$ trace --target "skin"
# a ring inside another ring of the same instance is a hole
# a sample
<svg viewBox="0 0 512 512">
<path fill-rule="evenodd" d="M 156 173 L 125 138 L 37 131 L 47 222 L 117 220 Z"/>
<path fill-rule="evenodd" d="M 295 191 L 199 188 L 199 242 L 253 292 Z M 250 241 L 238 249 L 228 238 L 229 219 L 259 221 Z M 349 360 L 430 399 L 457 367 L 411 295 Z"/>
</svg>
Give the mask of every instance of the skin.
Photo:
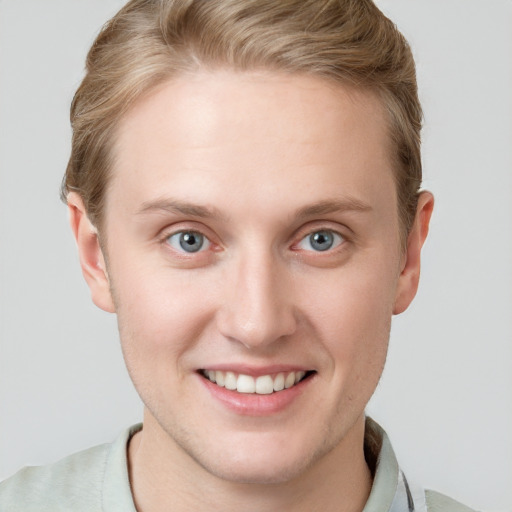
<svg viewBox="0 0 512 512">
<path fill-rule="evenodd" d="M 95 227 L 89 222 L 80 197 L 72 192 L 68 198 L 72 227 L 77 240 L 82 268 L 94 301 L 101 309 L 117 313 L 123 353 L 131 377 L 145 405 L 144 430 L 133 438 L 129 448 L 130 477 L 138 511 L 179 510 L 362 510 L 372 483 L 363 455 L 364 409 L 379 380 L 385 361 L 392 315 L 405 311 L 417 291 L 421 253 L 434 201 L 428 192 L 420 196 L 418 212 L 405 249 L 401 247 L 396 195 L 385 118 L 379 100 L 369 92 L 350 90 L 310 76 L 219 70 L 185 75 L 165 84 L 138 102 L 124 118 L 119 127 L 112 181 L 108 191 L 101 245 Z M 209 393 L 199 369 L 245 365 L 256 371 L 280 364 L 314 371 L 289 405 L 271 414 L 256 416 L 231 410 Z M 209 240 L 197 253 L 186 253 L 176 241 L 183 230 L 201 233 Z M 335 234 L 332 249 L 316 251 L 308 236 L 322 230 Z"/>
</svg>

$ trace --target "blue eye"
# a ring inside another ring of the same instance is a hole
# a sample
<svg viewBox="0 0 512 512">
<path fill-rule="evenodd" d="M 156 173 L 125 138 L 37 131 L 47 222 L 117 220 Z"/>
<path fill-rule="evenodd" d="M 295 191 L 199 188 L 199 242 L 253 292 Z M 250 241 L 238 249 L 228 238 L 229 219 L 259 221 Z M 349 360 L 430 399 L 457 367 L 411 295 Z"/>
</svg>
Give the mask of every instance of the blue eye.
<svg viewBox="0 0 512 512">
<path fill-rule="evenodd" d="M 319 252 L 324 252 L 339 246 L 343 241 L 342 236 L 335 232 L 328 230 L 319 230 L 310 234 L 300 241 L 298 245 L 299 248 Z"/>
<path fill-rule="evenodd" d="M 179 251 L 184 251 L 188 253 L 195 253 L 208 248 L 210 245 L 210 241 L 205 236 L 198 232 L 194 231 L 181 231 L 172 235 L 167 238 L 167 242 L 175 249 Z"/>
</svg>

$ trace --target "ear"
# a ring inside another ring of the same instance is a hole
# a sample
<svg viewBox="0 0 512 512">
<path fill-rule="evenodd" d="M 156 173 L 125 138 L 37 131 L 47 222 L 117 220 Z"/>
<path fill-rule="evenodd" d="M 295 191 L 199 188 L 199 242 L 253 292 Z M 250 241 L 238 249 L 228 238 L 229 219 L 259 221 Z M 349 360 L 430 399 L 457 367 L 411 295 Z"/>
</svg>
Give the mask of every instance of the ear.
<svg viewBox="0 0 512 512">
<path fill-rule="evenodd" d="M 113 313 L 115 309 L 111 294 L 109 280 L 104 256 L 99 242 L 97 230 L 88 218 L 82 198 L 77 192 L 70 192 L 67 197 L 70 224 L 77 244 L 80 263 L 83 275 L 89 287 L 94 304 L 105 311 Z"/>
<path fill-rule="evenodd" d="M 412 301 L 417 291 L 419 282 L 420 270 L 421 250 L 428 233 L 430 220 L 432 214 L 434 203 L 434 196 L 429 192 L 422 192 L 419 197 L 416 214 L 413 225 L 408 236 L 406 251 L 403 256 L 401 272 L 398 281 L 397 291 L 394 305 L 393 314 L 399 314 L 406 310 Z"/>
</svg>

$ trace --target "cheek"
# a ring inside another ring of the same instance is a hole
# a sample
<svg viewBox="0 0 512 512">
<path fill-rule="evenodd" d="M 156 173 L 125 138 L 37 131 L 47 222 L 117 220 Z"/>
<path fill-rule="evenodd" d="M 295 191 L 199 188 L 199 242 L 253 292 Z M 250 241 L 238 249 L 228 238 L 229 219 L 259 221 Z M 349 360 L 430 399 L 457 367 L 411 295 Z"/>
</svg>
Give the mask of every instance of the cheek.
<svg viewBox="0 0 512 512">
<path fill-rule="evenodd" d="M 309 300 L 325 326 L 333 329 L 350 330 L 354 335 L 371 331 L 379 331 L 389 323 L 392 315 L 397 279 L 396 273 L 389 266 L 380 264 L 376 262 L 369 262 L 365 264 L 353 264 L 338 270 L 316 285 L 309 286 Z"/>
<path fill-rule="evenodd" d="M 212 316 L 211 301 L 200 291 L 207 285 L 203 280 L 193 276 L 191 272 L 185 272 L 150 264 L 143 267 L 132 266 L 126 267 L 120 263 L 113 271 L 112 280 L 114 297 L 121 341 L 127 364 L 134 371 L 148 372 L 156 370 L 165 364 L 180 368 L 178 362 L 183 353 L 194 344 Z"/>
<path fill-rule="evenodd" d="M 360 379 L 367 382 L 370 373 L 378 380 L 386 357 L 397 278 L 393 265 L 372 258 L 337 270 L 322 286 L 311 286 L 308 298 L 310 304 L 309 309 L 314 316 L 311 320 L 319 334 L 331 358 L 336 373 L 343 373 L 338 378 Z M 395 261 L 390 257 L 389 262 Z"/>
</svg>

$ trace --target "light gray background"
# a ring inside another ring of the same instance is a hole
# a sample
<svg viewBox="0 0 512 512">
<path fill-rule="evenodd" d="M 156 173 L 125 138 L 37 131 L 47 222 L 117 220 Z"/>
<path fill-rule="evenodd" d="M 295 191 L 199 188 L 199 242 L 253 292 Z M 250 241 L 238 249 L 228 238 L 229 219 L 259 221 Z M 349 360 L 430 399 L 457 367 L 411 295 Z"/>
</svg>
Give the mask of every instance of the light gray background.
<svg viewBox="0 0 512 512">
<path fill-rule="evenodd" d="M 512 111 L 512 2 L 508 0 L 379 0 L 379 5 L 409 38 L 417 59 L 419 80 L 426 119 L 424 134 L 425 186 L 434 192 L 437 200 L 431 233 L 424 252 L 422 285 L 413 307 L 394 321 L 388 367 L 368 411 L 386 427 L 404 468 L 420 482 L 489 512 L 512 510 Z M 47 463 L 84 447 L 113 439 L 122 428 L 141 419 L 141 406 L 125 371 L 118 343 L 115 319 L 93 307 L 81 276 L 64 206 L 58 201 L 58 190 L 69 152 L 68 106 L 81 77 L 86 50 L 103 22 L 121 6 L 121 0 L 0 0 L 0 479 L 23 465 Z"/>
</svg>

